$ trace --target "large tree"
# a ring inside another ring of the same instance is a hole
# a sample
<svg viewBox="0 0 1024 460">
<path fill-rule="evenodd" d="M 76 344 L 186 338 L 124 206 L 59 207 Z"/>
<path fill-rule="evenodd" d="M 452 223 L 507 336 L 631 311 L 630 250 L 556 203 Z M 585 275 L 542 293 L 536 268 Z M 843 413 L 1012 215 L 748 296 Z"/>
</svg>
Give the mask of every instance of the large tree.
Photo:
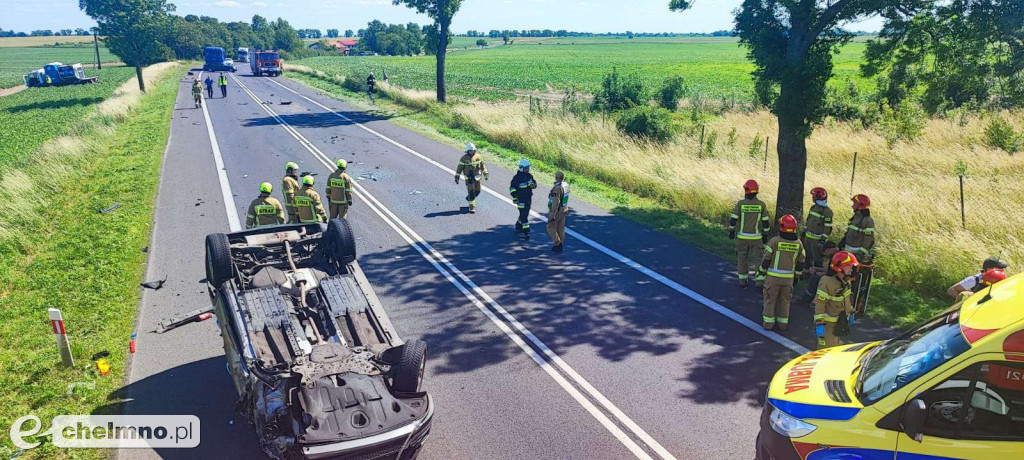
<svg viewBox="0 0 1024 460">
<path fill-rule="evenodd" d="M 98 23 L 99 34 L 105 36 L 104 42 L 113 54 L 117 55 L 127 65 L 135 67 L 140 90 L 145 92 L 145 85 L 142 76 L 142 67 L 167 60 L 174 55 L 164 41 L 169 30 L 170 14 L 176 7 L 164 0 L 80 0 L 80 8 Z"/>
<path fill-rule="evenodd" d="M 435 21 L 433 26 L 437 32 L 436 36 L 438 40 L 435 51 L 436 61 L 436 97 L 439 102 L 446 102 L 445 73 L 445 65 L 446 49 L 449 41 L 451 21 L 461 5 L 461 0 L 393 0 L 395 5 L 404 5 L 426 15 Z"/>
<path fill-rule="evenodd" d="M 814 125 L 823 119 L 827 83 L 833 72 L 832 55 L 853 36 L 840 28 L 841 24 L 880 14 L 887 18 L 908 17 L 932 4 L 932 0 L 745 0 L 735 13 L 735 30 L 755 66 L 754 77 L 757 96 L 778 118 L 777 148 L 779 160 L 779 189 L 777 195 L 776 215 L 792 214 L 802 220 L 805 174 L 807 162 L 806 138 L 811 134 Z M 695 0 L 670 0 L 669 8 L 673 11 L 688 10 Z"/>
</svg>

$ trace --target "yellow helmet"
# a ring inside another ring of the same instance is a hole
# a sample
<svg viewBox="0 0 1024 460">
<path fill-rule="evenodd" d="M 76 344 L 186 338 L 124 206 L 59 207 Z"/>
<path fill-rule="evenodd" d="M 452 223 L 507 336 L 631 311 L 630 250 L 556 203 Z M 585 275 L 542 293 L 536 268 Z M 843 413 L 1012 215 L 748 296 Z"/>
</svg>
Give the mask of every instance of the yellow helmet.
<svg viewBox="0 0 1024 460">
<path fill-rule="evenodd" d="M 273 188 L 271 183 L 267 182 L 263 182 L 260 186 L 259 189 L 261 193 L 272 193 Z"/>
<path fill-rule="evenodd" d="M 336 163 L 337 167 L 341 169 L 346 169 L 347 167 L 347 161 L 343 159 L 338 159 Z"/>
<path fill-rule="evenodd" d="M 313 176 L 311 175 L 307 175 L 303 177 L 302 181 L 303 185 L 307 185 L 311 186 L 314 185 L 315 180 Z"/>
<path fill-rule="evenodd" d="M 287 164 L 286 162 L 286 172 L 290 170 L 298 170 L 298 166 L 296 163 L 292 162 L 288 162 Z"/>
</svg>

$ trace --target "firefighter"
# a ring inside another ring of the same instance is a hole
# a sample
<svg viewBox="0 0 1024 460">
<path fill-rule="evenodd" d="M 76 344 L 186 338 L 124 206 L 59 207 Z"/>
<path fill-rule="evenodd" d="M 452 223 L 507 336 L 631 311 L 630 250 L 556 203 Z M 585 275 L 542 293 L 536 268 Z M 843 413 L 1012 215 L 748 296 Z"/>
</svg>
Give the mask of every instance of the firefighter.
<svg viewBox="0 0 1024 460">
<path fill-rule="evenodd" d="M 295 206 L 298 217 L 300 223 L 314 223 L 327 221 L 327 216 L 322 204 L 321 197 L 315 190 L 313 186 L 315 181 L 314 176 L 307 175 L 302 178 L 302 186 L 296 193 L 294 197 Z"/>
<path fill-rule="evenodd" d="M 331 174 L 328 179 L 328 185 L 326 191 L 326 195 L 328 199 L 330 215 L 332 219 L 337 217 L 346 218 L 349 209 L 352 203 L 352 189 L 353 179 L 346 173 L 347 163 L 345 159 L 338 159 L 336 163 L 337 167 L 336 171 Z"/>
<path fill-rule="evenodd" d="M 805 261 L 804 247 L 797 236 L 797 221 L 793 216 L 786 214 L 778 222 L 779 235 L 771 239 L 765 249 L 763 258 L 758 273 L 758 279 L 765 279 L 763 294 L 764 303 L 763 312 L 763 328 L 771 331 L 777 324 L 778 331 L 784 331 L 788 328 L 790 306 L 793 290 L 802 272 Z"/>
<path fill-rule="evenodd" d="M 461 158 L 456 170 L 455 179 L 455 183 L 458 184 L 460 179 L 460 175 L 465 176 L 465 183 L 467 191 L 467 200 L 469 212 L 476 213 L 476 199 L 481 191 L 480 179 L 489 180 L 489 175 L 484 164 L 482 159 L 473 143 L 468 143 L 465 149 L 465 153 Z"/>
<path fill-rule="evenodd" d="M 555 182 L 553 187 L 549 193 L 547 225 L 546 229 L 553 242 L 552 252 L 561 253 L 563 250 L 563 246 L 565 238 L 565 229 L 566 217 L 569 210 L 568 204 L 570 195 L 569 183 L 564 178 L 564 173 L 558 170 L 555 174 Z"/>
<path fill-rule="evenodd" d="M 805 228 L 802 235 L 802 241 L 807 257 L 808 273 L 813 277 L 808 285 L 804 294 L 806 300 L 811 300 L 815 294 L 811 291 L 817 284 L 819 278 L 828 264 L 824 262 L 823 251 L 833 229 L 833 212 L 827 203 L 827 190 L 821 187 L 814 187 L 810 193 L 813 203 L 805 222 Z"/>
<path fill-rule="evenodd" d="M 372 96 L 376 91 L 376 82 L 374 74 L 371 72 L 367 78 L 366 83 L 368 90 L 368 95 L 372 100 Z"/>
<path fill-rule="evenodd" d="M 982 268 L 977 274 L 969 276 L 952 286 L 947 290 L 947 294 L 951 297 L 959 301 L 964 294 L 969 295 L 983 289 L 983 275 L 988 271 L 994 269 L 1004 270 L 1008 268 L 1008 264 L 1002 261 L 997 257 L 991 257 L 983 261 Z"/>
<path fill-rule="evenodd" d="M 219 85 L 222 95 L 222 97 L 226 98 L 227 92 L 227 88 L 228 80 L 226 76 L 225 76 L 222 71 L 219 75 Z"/>
<path fill-rule="evenodd" d="M 519 215 L 515 225 L 516 231 L 527 237 L 530 235 L 529 215 L 532 203 L 533 190 L 536 189 L 537 185 L 530 171 L 531 162 L 523 157 L 518 164 L 518 171 L 513 177 L 511 181 L 509 191 L 518 209 Z"/>
<path fill-rule="evenodd" d="M 286 165 L 286 174 L 282 180 L 282 191 L 284 199 L 284 203 L 288 214 L 288 223 L 299 223 L 298 216 L 294 203 L 294 198 L 296 193 L 300 187 L 298 173 L 298 164 L 289 161 Z"/>
<path fill-rule="evenodd" d="M 265 182 L 259 186 L 260 195 L 252 201 L 248 209 L 246 223 L 247 229 L 276 225 L 285 224 L 285 213 L 280 201 L 271 196 L 272 190 L 272 184 Z"/>
<path fill-rule="evenodd" d="M 763 246 L 768 240 L 767 235 L 770 225 L 770 221 L 766 203 L 756 198 L 760 188 L 755 180 L 748 180 L 744 185 L 745 198 L 737 202 L 730 217 L 729 226 L 729 239 L 737 239 L 736 247 L 737 255 L 737 273 L 740 287 L 747 287 L 750 268 L 747 262 L 755 262 L 761 258 Z M 757 279 L 757 285 L 761 284 L 762 279 Z"/>
<path fill-rule="evenodd" d="M 839 245 L 840 248 L 855 255 L 859 262 L 854 289 L 855 311 L 862 314 L 865 310 L 873 272 L 873 264 L 875 240 L 875 228 L 873 220 L 870 214 L 870 200 L 868 196 L 859 194 L 851 198 L 854 213 L 849 222 L 846 233 Z"/>
<path fill-rule="evenodd" d="M 851 278 L 858 265 L 858 261 L 855 255 L 846 251 L 838 251 L 832 256 L 827 274 L 818 282 L 814 306 L 814 317 L 815 331 L 818 341 L 818 349 L 840 345 L 836 329 L 845 313 L 849 325 L 854 322 L 854 313 L 851 296 Z"/>
<path fill-rule="evenodd" d="M 202 103 L 202 95 L 201 97 L 202 89 L 199 81 L 197 77 L 193 83 L 192 88 L 191 88 L 194 99 L 195 108 L 201 107 Z"/>
</svg>

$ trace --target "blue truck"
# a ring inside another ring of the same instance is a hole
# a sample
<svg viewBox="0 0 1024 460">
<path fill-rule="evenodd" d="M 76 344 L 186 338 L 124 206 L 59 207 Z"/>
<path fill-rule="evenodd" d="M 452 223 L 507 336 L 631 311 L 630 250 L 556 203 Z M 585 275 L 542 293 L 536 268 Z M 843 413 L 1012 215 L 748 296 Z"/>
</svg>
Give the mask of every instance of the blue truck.
<svg viewBox="0 0 1024 460">
<path fill-rule="evenodd" d="M 43 68 L 35 70 L 24 76 L 25 86 L 32 87 L 61 86 L 67 85 L 93 83 L 97 81 L 97 77 L 86 77 L 83 68 L 81 64 L 64 65 L 58 61 L 44 65 Z"/>
<path fill-rule="evenodd" d="M 208 72 L 221 71 L 226 71 L 235 72 L 236 68 L 229 63 L 226 63 L 226 57 L 225 50 L 220 47 L 215 47 L 209 46 L 204 48 L 204 63 L 203 70 Z"/>
</svg>

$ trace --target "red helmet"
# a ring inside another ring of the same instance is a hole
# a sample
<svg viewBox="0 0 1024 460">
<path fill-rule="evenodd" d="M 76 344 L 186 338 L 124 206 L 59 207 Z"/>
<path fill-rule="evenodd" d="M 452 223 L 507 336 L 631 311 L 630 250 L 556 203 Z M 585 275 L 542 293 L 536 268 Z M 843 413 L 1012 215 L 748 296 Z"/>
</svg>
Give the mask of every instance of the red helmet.
<svg viewBox="0 0 1024 460">
<path fill-rule="evenodd" d="M 987 285 L 991 285 L 1000 282 L 1006 278 L 1006 273 L 1001 269 L 997 268 L 993 268 L 984 272 L 982 276 L 982 282 Z"/>
<path fill-rule="evenodd" d="M 834 271 L 839 272 L 844 268 L 848 266 L 856 267 L 859 264 L 855 256 L 851 253 L 847 251 L 838 251 L 832 256 L 831 263 L 831 267 Z"/>
<path fill-rule="evenodd" d="M 828 198 L 828 194 L 825 188 L 819 187 L 815 187 L 809 192 L 813 200 L 824 200 Z"/>
<path fill-rule="evenodd" d="M 779 228 L 779 233 L 796 233 L 798 224 L 796 219 L 791 215 L 787 214 L 778 220 Z"/>
<path fill-rule="evenodd" d="M 855 210 L 867 210 L 870 206 L 870 200 L 868 196 L 861 194 L 859 194 L 852 197 L 852 202 L 854 206 Z"/>
<path fill-rule="evenodd" d="M 747 181 L 744 185 L 744 190 L 746 194 L 754 194 L 759 192 L 759 185 L 756 181 L 751 179 Z"/>
</svg>

